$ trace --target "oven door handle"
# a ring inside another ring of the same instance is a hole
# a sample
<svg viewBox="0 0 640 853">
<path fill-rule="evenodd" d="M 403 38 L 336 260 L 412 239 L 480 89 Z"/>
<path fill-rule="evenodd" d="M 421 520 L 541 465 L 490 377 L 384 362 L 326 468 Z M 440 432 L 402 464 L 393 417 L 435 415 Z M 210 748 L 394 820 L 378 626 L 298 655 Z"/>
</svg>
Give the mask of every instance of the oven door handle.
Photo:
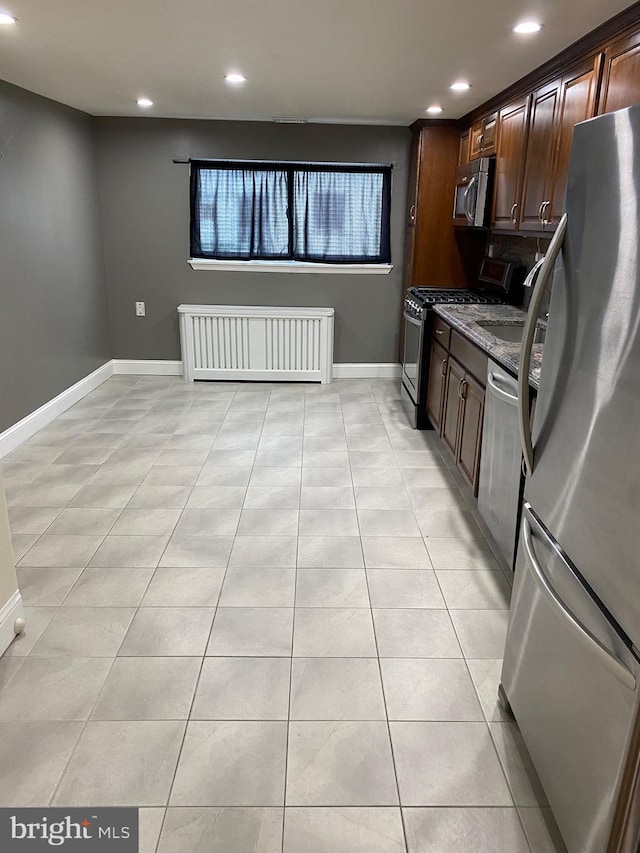
<svg viewBox="0 0 640 853">
<path fill-rule="evenodd" d="M 422 325 L 422 321 L 414 318 L 407 314 L 407 312 L 404 312 L 404 318 L 409 322 L 419 327 Z"/>
</svg>

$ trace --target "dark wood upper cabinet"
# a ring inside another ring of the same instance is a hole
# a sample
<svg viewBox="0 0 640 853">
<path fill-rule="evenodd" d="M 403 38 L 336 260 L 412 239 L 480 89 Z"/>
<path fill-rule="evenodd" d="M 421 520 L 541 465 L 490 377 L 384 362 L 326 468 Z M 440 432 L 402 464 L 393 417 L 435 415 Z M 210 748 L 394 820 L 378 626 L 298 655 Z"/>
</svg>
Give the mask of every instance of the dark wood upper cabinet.
<svg viewBox="0 0 640 853">
<path fill-rule="evenodd" d="M 485 156 L 495 153 L 495 149 L 497 132 L 498 113 L 496 112 L 483 119 L 482 126 L 483 137 L 482 138 L 482 155 Z"/>
<path fill-rule="evenodd" d="M 603 76 L 598 110 L 600 114 L 610 112 L 640 103 L 640 30 L 611 43 L 605 50 Z"/>
<path fill-rule="evenodd" d="M 469 162 L 470 144 L 470 130 L 468 129 L 463 131 L 460 135 L 459 157 L 458 162 L 460 166 Z"/>
<path fill-rule="evenodd" d="M 600 60 L 599 54 L 586 60 L 559 79 L 545 85 L 533 93 L 532 98 L 523 187 L 520 226 L 521 230 L 536 231 L 552 230 L 558 224 L 562 211 L 574 124 L 594 116 Z"/>
<path fill-rule="evenodd" d="M 554 228 L 560 220 L 562 214 L 573 133 L 575 125 L 595 115 L 598 83 L 602 57 L 599 53 L 585 61 L 563 76 L 561 94 L 562 98 L 556 131 L 555 154 L 551 184 L 551 191 L 547 193 L 548 204 L 543 211 L 543 218 L 545 222 L 545 229 Z"/>
<path fill-rule="evenodd" d="M 560 106 L 562 85 L 560 81 L 555 81 L 534 92 L 531 99 L 531 110 L 521 204 L 520 227 L 526 230 L 544 230 L 543 213 L 546 201 L 550 198 L 556 131 Z"/>
<path fill-rule="evenodd" d="M 527 131 L 530 99 L 528 96 L 511 103 L 500 110 L 498 121 L 497 150 L 492 228 L 512 231 L 518 228 L 520 217 L 521 198 L 523 171 L 527 139 Z"/>
<path fill-rule="evenodd" d="M 470 141 L 469 158 L 474 159 L 483 156 L 488 156 L 495 153 L 496 134 L 498 114 L 495 112 L 484 117 L 473 125 L 470 130 Z"/>
<path fill-rule="evenodd" d="M 460 130 L 455 126 L 421 127 L 414 143 L 409 189 L 408 230 L 408 247 L 405 277 L 405 286 L 425 286 L 454 287 L 466 282 L 465 271 L 455 241 L 455 233 L 452 222 L 453 201 L 460 146 Z"/>
</svg>

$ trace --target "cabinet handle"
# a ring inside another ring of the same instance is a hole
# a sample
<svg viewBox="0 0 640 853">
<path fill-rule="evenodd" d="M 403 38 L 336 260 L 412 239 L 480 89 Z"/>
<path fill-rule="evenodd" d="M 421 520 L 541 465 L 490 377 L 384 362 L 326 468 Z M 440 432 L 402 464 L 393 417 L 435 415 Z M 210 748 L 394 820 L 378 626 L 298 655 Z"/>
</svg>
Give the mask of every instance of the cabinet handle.
<svg viewBox="0 0 640 853">
<path fill-rule="evenodd" d="M 516 201 L 512 206 L 510 215 L 512 223 L 516 224 L 517 217 L 516 216 L 516 212 L 518 207 L 518 203 Z"/>
<path fill-rule="evenodd" d="M 546 202 L 544 201 L 540 204 L 539 211 L 539 221 L 543 224 L 544 224 L 543 219 L 543 212 Z"/>
<path fill-rule="evenodd" d="M 446 374 L 447 358 L 441 360 L 441 376 L 444 377 L 446 376 Z"/>
<path fill-rule="evenodd" d="M 440 329 L 436 329 L 436 334 L 440 335 L 444 334 L 444 330 Z"/>
<path fill-rule="evenodd" d="M 459 399 L 464 400 L 466 396 L 464 392 L 464 388 L 465 389 L 467 384 L 464 378 L 459 381 L 458 393 Z"/>
<path fill-rule="evenodd" d="M 482 150 L 483 149 L 483 145 L 484 133 L 482 133 L 478 136 L 477 141 L 477 146 L 478 150 Z"/>
<path fill-rule="evenodd" d="M 547 208 L 550 204 L 550 200 L 546 200 L 548 201 L 544 201 L 542 207 L 543 207 L 542 214 L 542 224 L 544 225 L 548 224 L 549 220 L 546 218 L 546 214 Z"/>
</svg>

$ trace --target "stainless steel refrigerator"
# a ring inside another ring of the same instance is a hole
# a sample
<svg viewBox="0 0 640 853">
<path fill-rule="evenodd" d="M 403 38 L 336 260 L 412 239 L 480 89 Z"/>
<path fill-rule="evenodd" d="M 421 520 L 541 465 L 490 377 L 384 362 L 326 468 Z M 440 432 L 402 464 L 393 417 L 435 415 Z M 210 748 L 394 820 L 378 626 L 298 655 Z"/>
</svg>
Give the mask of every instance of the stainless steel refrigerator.
<svg viewBox="0 0 640 853">
<path fill-rule="evenodd" d="M 637 851 L 640 840 L 640 789 L 638 782 L 640 662 L 640 110 L 639 106 L 586 121 L 575 128 L 563 220 L 550 246 L 534 292 L 521 359 L 520 392 L 523 451 L 528 472 L 501 686 L 502 697 L 511 706 L 570 853 L 597 853 L 614 850 Z M 539 391 L 531 433 L 527 401 L 528 356 L 537 306 L 550 276 L 554 276 Z"/>
</svg>

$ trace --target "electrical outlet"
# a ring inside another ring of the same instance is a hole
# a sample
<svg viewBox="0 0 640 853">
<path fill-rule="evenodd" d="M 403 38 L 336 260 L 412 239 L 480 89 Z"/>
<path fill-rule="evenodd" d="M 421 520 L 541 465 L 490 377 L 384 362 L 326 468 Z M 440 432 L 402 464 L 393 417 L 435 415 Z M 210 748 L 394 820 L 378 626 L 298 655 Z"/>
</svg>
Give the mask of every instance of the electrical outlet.
<svg viewBox="0 0 640 853">
<path fill-rule="evenodd" d="M 145 302 L 140 301 L 135 303 L 135 310 L 136 316 L 141 317 L 146 316 L 146 311 Z"/>
</svg>

